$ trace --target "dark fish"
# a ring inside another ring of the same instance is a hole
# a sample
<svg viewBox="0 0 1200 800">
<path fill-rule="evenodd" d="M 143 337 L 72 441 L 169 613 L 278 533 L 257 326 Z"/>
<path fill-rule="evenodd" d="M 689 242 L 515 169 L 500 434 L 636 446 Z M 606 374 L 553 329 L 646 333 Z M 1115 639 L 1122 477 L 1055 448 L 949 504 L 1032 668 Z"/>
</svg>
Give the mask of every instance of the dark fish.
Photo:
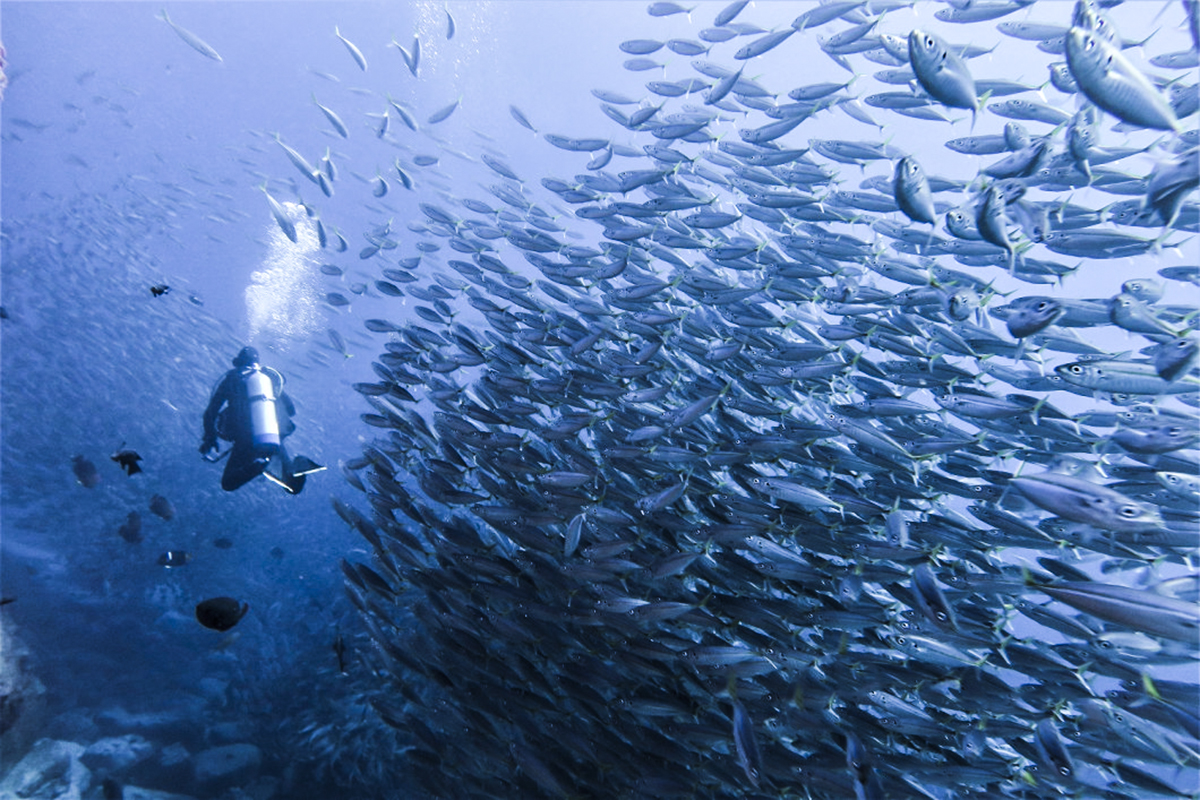
<svg viewBox="0 0 1200 800">
<path fill-rule="evenodd" d="M 332 647 L 337 659 L 338 667 L 338 672 L 345 675 L 346 669 L 345 656 L 346 648 L 344 638 L 339 632 L 335 638 Z"/>
<path fill-rule="evenodd" d="M 94 488 L 99 485 L 101 479 L 98 471 L 93 463 L 81 455 L 76 455 L 72 457 L 72 469 L 77 482 L 81 485 L 87 488 Z"/>
<path fill-rule="evenodd" d="M 16 601 L 16 597 L 0 597 L 0 606 L 3 606 L 12 603 Z"/>
<path fill-rule="evenodd" d="M 157 284 L 150 287 L 150 291 L 153 296 L 158 297 L 168 294 L 171 288 L 168 284 Z"/>
<path fill-rule="evenodd" d="M 126 520 L 118 529 L 118 533 L 126 542 L 133 543 L 138 543 L 142 541 L 142 520 L 140 514 L 136 511 L 130 511 Z"/>
<path fill-rule="evenodd" d="M 132 475 L 143 471 L 139 464 L 143 459 L 137 452 L 127 449 L 120 449 L 111 456 L 111 460 L 118 463 L 121 468 L 125 470 L 127 475 Z"/>
<path fill-rule="evenodd" d="M 249 609 L 248 603 L 241 603 L 230 597 L 221 596 L 202 601 L 195 607 L 195 614 L 198 621 L 204 627 L 223 632 L 232 628 L 245 616 Z"/>
<path fill-rule="evenodd" d="M 213 545 L 220 549 L 231 549 L 234 543 L 231 538 L 222 536 L 213 540 Z"/>
<path fill-rule="evenodd" d="M 173 505 L 168 499 L 161 495 L 157 494 L 152 496 L 149 505 L 150 511 L 160 518 L 170 521 L 175 518 L 175 510 Z"/>
</svg>

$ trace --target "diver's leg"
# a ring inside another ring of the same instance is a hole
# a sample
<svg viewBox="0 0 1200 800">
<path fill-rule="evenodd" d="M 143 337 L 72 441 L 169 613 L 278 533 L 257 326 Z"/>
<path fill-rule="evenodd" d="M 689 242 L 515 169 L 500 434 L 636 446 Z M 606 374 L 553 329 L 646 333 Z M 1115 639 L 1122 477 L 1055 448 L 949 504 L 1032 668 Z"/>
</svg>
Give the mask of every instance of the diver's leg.
<svg viewBox="0 0 1200 800">
<path fill-rule="evenodd" d="M 268 458 L 257 457 L 254 450 L 251 446 L 235 443 L 231 452 L 222 477 L 222 488 L 226 491 L 234 491 L 263 472 L 269 462 Z"/>
<path fill-rule="evenodd" d="M 281 475 L 286 478 L 292 474 L 292 461 L 287 451 L 285 441 L 281 440 L 277 453 L 280 463 L 281 471 Z"/>
<path fill-rule="evenodd" d="M 281 443 L 279 451 L 279 455 L 281 460 L 283 482 L 287 490 L 293 494 L 299 494 L 303 489 L 306 482 L 306 476 L 302 474 L 298 475 L 293 475 L 293 461 L 289 456 L 285 446 Z"/>
</svg>

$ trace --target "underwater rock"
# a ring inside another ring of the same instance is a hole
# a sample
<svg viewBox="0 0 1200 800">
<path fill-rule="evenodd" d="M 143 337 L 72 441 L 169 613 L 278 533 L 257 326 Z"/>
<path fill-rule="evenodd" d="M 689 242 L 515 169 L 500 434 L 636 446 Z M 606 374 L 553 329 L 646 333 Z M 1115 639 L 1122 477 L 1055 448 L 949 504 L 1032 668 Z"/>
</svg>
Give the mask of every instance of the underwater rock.
<svg viewBox="0 0 1200 800">
<path fill-rule="evenodd" d="M 139 786 L 150 787 L 166 787 L 177 788 L 190 785 L 194 773 L 192 755 L 184 745 L 178 742 L 166 746 L 129 770 L 126 778 Z M 129 798 L 129 788 L 127 785 L 125 797 Z"/>
<path fill-rule="evenodd" d="M 28 648 L 15 636 L 13 624 L 6 618 L 0 628 L 0 753 L 7 754 L 24 752 L 32 743 L 37 731 L 41 731 L 45 707 L 45 688 L 39 679 L 30 672 L 28 664 Z"/>
<path fill-rule="evenodd" d="M 106 737 L 90 744 L 81 757 L 81 761 L 91 770 L 107 775 L 124 772 L 152 755 L 155 746 L 144 737 L 134 734 L 128 734 L 121 736 Z"/>
<path fill-rule="evenodd" d="M 46 738 L 61 739 L 79 742 L 92 741 L 101 737 L 101 733 L 92 714 L 78 709 L 57 714 L 43 729 Z M 0 745 L 0 752 L 13 752 L 5 748 Z"/>
<path fill-rule="evenodd" d="M 40 739 L 34 746 L 12 769 L 0 783 L 0 797 L 4 800 L 80 800 L 91 784 L 91 773 L 79 760 L 85 749 L 82 745 L 66 741 L 47 739 Z"/>
<path fill-rule="evenodd" d="M 191 729 L 191 724 L 180 710 L 154 712 L 132 713 L 118 706 L 100 711 L 96 716 L 96 721 L 103 728 L 115 735 L 131 732 L 135 732 L 151 736 L 167 733 L 178 735 Z"/>
<path fill-rule="evenodd" d="M 224 707 L 228 701 L 228 682 L 214 677 L 204 677 L 199 682 L 198 687 L 203 696 L 213 705 L 219 707 Z"/>
<path fill-rule="evenodd" d="M 258 747 L 244 743 L 239 743 L 212 748 L 196 754 L 194 761 L 196 783 L 205 793 L 215 794 L 236 786 L 241 786 L 255 779 L 261 765 L 262 755 Z"/>
<path fill-rule="evenodd" d="M 234 743 L 248 739 L 252 733 L 252 728 L 246 720 L 229 720 L 210 726 L 206 731 L 206 741 L 212 744 L 217 745 Z"/>
<path fill-rule="evenodd" d="M 245 798 L 245 800 L 272 800 L 279 795 L 280 787 L 280 780 L 272 776 L 264 775 L 239 790 L 238 798 Z"/>
<path fill-rule="evenodd" d="M 122 800 L 195 800 L 194 796 L 174 793 L 167 791 L 152 789 L 129 785 L 124 785 L 122 793 Z"/>
</svg>

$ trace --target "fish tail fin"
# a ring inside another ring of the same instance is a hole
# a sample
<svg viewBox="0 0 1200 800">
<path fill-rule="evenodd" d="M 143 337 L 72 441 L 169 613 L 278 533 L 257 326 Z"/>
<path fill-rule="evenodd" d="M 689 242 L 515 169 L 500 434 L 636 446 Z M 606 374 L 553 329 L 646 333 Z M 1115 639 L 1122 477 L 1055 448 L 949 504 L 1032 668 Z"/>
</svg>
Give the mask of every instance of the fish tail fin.
<svg viewBox="0 0 1200 800">
<path fill-rule="evenodd" d="M 1043 580 L 1027 566 L 1023 566 L 1021 571 L 1022 575 L 1022 582 L 1024 586 L 1032 588 L 1039 588 L 1045 585 L 1047 581 Z"/>
</svg>

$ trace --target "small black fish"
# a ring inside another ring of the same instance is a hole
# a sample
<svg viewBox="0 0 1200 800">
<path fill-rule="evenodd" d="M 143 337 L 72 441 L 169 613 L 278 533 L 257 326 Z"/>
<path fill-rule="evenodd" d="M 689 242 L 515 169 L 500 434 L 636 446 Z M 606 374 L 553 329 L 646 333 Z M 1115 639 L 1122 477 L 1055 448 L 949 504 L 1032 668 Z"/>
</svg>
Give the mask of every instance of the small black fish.
<svg viewBox="0 0 1200 800">
<path fill-rule="evenodd" d="M 150 291 L 154 297 L 159 297 L 165 295 L 170 291 L 171 287 L 166 284 L 159 284 L 150 286 Z"/>
<path fill-rule="evenodd" d="M 338 671 L 342 674 L 346 674 L 345 653 L 346 649 L 344 639 L 342 635 L 338 633 L 335 638 L 332 648 L 336 655 L 338 663 Z"/>
<path fill-rule="evenodd" d="M 2 606 L 15 602 L 16 598 L 14 597 L 0 597 L 0 606 Z"/>
<path fill-rule="evenodd" d="M 87 488 L 94 488 L 100 484 L 100 476 L 98 470 L 92 462 L 81 455 L 75 455 L 72 459 L 72 469 L 78 483 Z"/>
<path fill-rule="evenodd" d="M 141 456 L 136 451 L 128 449 L 120 449 L 111 456 L 111 460 L 118 463 L 122 469 L 124 469 L 129 476 L 143 471 L 138 462 L 143 460 Z"/>
<path fill-rule="evenodd" d="M 9 314 L 4 306 L 0 306 L 0 319 L 11 319 Z"/>
<path fill-rule="evenodd" d="M 222 536 L 213 540 L 213 545 L 220 549 L 231 549 L 233 546 L 233 542 L 230 538 Z"/>
<path fill-rule="evenodd" d="M 234 627 L 249 610 L 249 603 L 240 603 L 232 598 L 223 596 L 208 599 L 197 604 L 195 611 L 197 620 L 205 627 L 219 631 L 226 631 Z"/>
<path fill-rule="evenodd" d="M 278 559 L 283 557 L 284 553 L 283 549 L 275 545 L 269 552 L 271 556 Z"/>
<path fill-rule="evenodd" d="M 185 551 L 167 551 L 160 556 L 157 563 L 169 569 L 181 567 L 189 563 L 192 557 L 191 554 Z"/>
</svg>

